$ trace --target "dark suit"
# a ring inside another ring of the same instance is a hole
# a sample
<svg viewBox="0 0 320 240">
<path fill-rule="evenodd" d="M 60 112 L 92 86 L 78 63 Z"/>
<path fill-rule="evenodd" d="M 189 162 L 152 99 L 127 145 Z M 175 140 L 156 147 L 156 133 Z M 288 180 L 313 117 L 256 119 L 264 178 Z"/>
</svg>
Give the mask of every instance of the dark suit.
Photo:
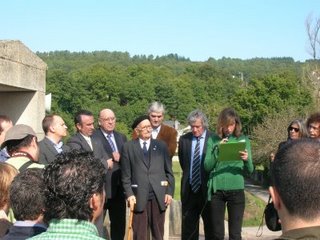
<svg viewBox="0 0 320 240">
<path fill-rule="evenodd" d="M 181 239 L 187 239 L 189 240 L 194 239 L 194 240 L 199 238 L 199 220 L 201 215 L 204 222 L 204 226 L 205 234 L 206 239 L 210 239 L 211 234 L 211 230 L 208 228 L 210 219 L 209 218 L 206 201 L 207 192 L 207 188 L 208 174 L 204 169 L 203 163 L 205 158 L 207 141 L 212 134 L 207 130 L 204 142 L 201 160 L 201 185 L 200 189 L 197 193 L 193 193 L 191 189 L 190 182 L 190 170 L 192 158 L 192 142 L 193 136 L 192 131 L 180 137 L 178 150 L 179 162 L 182 169 L 183 173 L 181 181 L 181 191 L 182 213 L 182 232 Z"/>
<path fill-rule="evenodd" d="M 106 189 L 106 198 L 107 196 L 106 208 L 109 212 L 110 221 L 111 237 L 112 240 L 123 240 L 125 235 L 125 231 L 126 205 L 126 200 L 123 191 L 121 180 L 121 172 L 119 162 L 113 161 L 113 168 L 107 172 Z M 102 146 L 104 151 L 110 156 L 112 156 L 113 151 L 108 141 L 100 128 L 93 133 L 92 137 L 94 140 L 100 142 Z M 113 133 L 118 151 L 121 152 L 123 145 L 127 140 L 126 136 L 114 130 Z"/>
<path fill-rule="evenodd" d="M 55 144 L 46 137 L 44 137 L 39 143 L 39 150 L 40 148 L 39 156 L 39 163 L 46 165 L 47 165 L 52 162 L 56 157 L 58 155 L 58 151 L 55 149 L 54 145 Z M 62 152 L 65 152 L 70 150 L 70 147 L 68 146 L 63 144 L 62 147 Z"/>
<path fill-rule="evenodd" d="M 106 169 L 107 171 L 108 167 L 107 162 L 106 160 L 112 157 L 110 156 L 106 156 L 105 152 L 104 152 L 100 142 L 96 140 L 91 137 L 92 150 L 85 138 L 78 132 L 68 140 L 67 144 L 70 148 L 70 150 L 76 149 L 91 152 L 93 152 L 94 156 L 102 162 Z"/>
<path fill-rule="evenodd" d="M 162 141 L 151 139 L 148 151 L 148 163 L 146 163 L 141 146 L 138 139 L 125 143 L 122 152 L 121 162 L 122 176 L 122 181 L 126 196 L 127 197 L 134 195 L 136 198 L 135 213 L 133 222 L 134 238 L 138 239 L 140 238 L 136 236 L 142 233 L 135 230 L 135 226 L 139 224 L 135 221 L 136 215 L 140 212 L 147 212 L 146 208 L 151 199 L 150 198 L 150 191 L 154 194 L 153 198 L 157 204 L 157 209 L 163 212 L 166 210 L 165 201 L 165 194 L 173 196 L 174 192 L 174 179 L 171 160 L 168 154 L 168 150 L 166 144 Z M 145 239 L 146 235 L 142 234 L 143 236 L 139 239 Z M 159 234 L 163 237 L 163 231 Z M 148 224 L 143 228 L 147 229 Z M 164 220 L 164 213 L 163 215 L 163 222 Z M 147 216 L 152 218 L 154 216 Z M 151 225 L 150 228 L 155 227 Z M 166 187 L 166 182 L 168 183 Z"/>
<path fill-rule="evenodd" d="M 169 153 L 170 158 L 172 158 L 174 156 L 177 146 L 177 132 L 174 128 L 164 124 L 161 124 L 161 127 L 156 139 L 164 141 L 167 145 Z M 138 137 L 135 131 L 134 131 L 132 135 L 132 138 L 135 139 Z"/>
</svg>

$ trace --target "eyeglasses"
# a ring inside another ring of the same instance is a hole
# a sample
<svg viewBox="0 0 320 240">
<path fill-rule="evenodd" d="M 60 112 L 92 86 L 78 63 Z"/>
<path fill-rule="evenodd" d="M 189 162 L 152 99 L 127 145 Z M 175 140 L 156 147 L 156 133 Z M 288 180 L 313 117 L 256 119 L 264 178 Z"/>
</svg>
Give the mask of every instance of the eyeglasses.
<svg viewBox="0 0 320 240">
<path fill-rule="evenodd" d="M 290 126 L 288 129 L 289 133 L 290 132 L 293 130 L 295 132 L 299 132 L 299 128 L 297 128 Z"/>
<path fill-rule="evenodd" d="M 145 126 L 138 128 L 141 130 L 147 130 L 148 128 L 148 130 L 153 128 L 150 126 L 152 125 L 147 125 L 149 126 Z"/>
<path fill-rule="evenodd" d="M 110 117 L 106 118 L 99 118 L 103 121 L 106 122 L 110 122 L 111 121 L 112 122 L 116 120 L 116 118 L 114 117 Z"/>
</svg>

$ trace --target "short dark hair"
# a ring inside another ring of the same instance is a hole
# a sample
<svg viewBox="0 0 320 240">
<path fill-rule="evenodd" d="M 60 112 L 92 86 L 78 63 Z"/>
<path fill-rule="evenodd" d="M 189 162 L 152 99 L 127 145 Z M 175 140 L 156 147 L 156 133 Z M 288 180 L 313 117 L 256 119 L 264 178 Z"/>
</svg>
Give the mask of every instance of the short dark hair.
<svg viewBox="0 0 320 240">
<path fill-rule="evenodd" d="M 75 125 L 79 124 L 77 123 L 81 124 L 82 122 L 81 116 L 84 115 L 89 116 L 93 116 L 93 113 L 87 110 L 82 110 L 78 111 L 75 115 L 74 120 Z"/>
<path fill-rule="evenodd" d="M 10 156 L 15 152 L 19 151 L 20 148 L 30 146 L 32 141 L 35 136 L 34 136 L 30 134 L 25 137 L 26 138 L 15 140 L 9 140 L 6 142 L 7 152 L 8 152 Z"/>
<path fill-rule="evenodd" d="M 45 168 L 44 177 L 44 181 L 46 185 L 46 207 L 45 220 L 49 221 L 52 219 L 63 219 L 68 218 L 82 220 L 91 220 L 93 211 L 90 207 L 89 201 L 94 193 L 103 193 L 104 189 L 105 175 L 105 169 L 100 160 L 95 159 L 92 152 L 82 152 L 78 150 L 74 150 L 66 153 L 59 154 L 55 160 Z"/>
<path fill-rule="evenodd" d="M 10 197 L 10 206 L 12 209 L 16 220 L 24 221 L 27 220 L 36 220 L 40 215 L 44 213 L 45 209 L 45 194 L 44 196 L 45 185 L 43 179 L 43 169 L 35 168 L 29 168 L 22 172 L 17 175 L 14 179 L 11 184 L 9 193 Z"/>
<path fill-rule="evenodd" d="M 311 123 L 320 123 L 320 112 L 317 112 L 312 114 L 308 117 L 307 121 L 306 126 L 309 127 Z"/>
<path fill-rule="evenodd" d="M 54 120 L 54 116 L 57 116 L 54 114 L 49 114 L 51 115 L 46 115 L 42 121 L 42 128 L 45 134 L 47 134 L 51 125 L 53 124 Z"/>
<path fill-rule="evenodd" d="M 298 217 L 305 220 L 310 220 L 320 215 L 320 166 L 320 143 L 313 139 L 305 138 L 300 140 L 292 141 L 281 148 L 277 153 L 271 169 L 271 176 L 274 187 L 278 192 L 284 204 L 290 215 Z"/>
</svg>

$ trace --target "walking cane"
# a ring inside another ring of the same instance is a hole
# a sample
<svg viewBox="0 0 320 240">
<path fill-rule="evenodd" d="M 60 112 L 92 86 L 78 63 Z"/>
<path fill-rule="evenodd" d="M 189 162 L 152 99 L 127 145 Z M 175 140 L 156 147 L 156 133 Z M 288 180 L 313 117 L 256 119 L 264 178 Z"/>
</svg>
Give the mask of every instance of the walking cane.
<svg viewBox="0 0 320 240">
<path fill-rule="evenodd" d="M 127 240 L 131 240 L 132 224 L 133 216 L 134 204 L 131 204 L 130 207 L 129 220 L 127 232 Z"/>
</svg>

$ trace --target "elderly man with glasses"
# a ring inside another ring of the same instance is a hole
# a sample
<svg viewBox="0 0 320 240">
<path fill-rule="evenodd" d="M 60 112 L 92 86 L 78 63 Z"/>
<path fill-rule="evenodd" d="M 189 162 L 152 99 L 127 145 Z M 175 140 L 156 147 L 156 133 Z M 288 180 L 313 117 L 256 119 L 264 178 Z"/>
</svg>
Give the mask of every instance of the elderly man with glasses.
<svg viewBox="0 0 320 240">
<path fill-rule="evenodd" d="M 148 239 L 148 226 L 150 226 L 152 235 L 152 239 L 158 240 L 163 239 L 164 231 L 165 212 L 172 199 L 174 192 L 174 178 L 172 170 L 172 164 L 169 156 L 167 147 L 164 142 L 151 138 L 152 127 L 148 116 L 144 115 L 137 118 L 133 123 L 132 128 L 136 133 L 139 138 L 126 142 L 123 148 L 121 160 L 122 180 L 123 185 L 129 206 L 134 206 L 133 223 L 133 239 L 138 240 L 144 240 Z"/>
</svg>

